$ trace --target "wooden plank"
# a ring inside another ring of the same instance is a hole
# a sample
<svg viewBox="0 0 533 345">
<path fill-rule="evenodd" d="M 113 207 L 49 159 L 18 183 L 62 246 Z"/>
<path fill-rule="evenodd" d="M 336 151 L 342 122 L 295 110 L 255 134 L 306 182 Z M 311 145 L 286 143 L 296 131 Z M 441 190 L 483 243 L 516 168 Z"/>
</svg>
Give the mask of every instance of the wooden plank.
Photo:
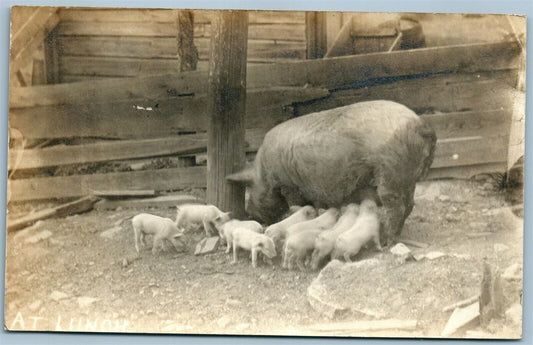
<svg viewBox="0 0 533 345">
<path fill-rule="evenodd" d="M 439 139 L 458 137 L 489 136 L 504 135 L 509 132 L 509 122 L 511 114 L 510 110 L 502 110 L 472 111 L 449 113 L 423 115 L 422 117 L 435 131 Z"/>
<path fill-rule="evenodd" d="M 132 36 L 155 37 L 170 37 L 175 36 L 175 26 L 171 23 L 143 22 L 132 22 L 128 23 L 120 22 L 61 22 L 58 26 L 58 31 L 60 35 L 65 36 L 71 35 L 96 36 Z M 257 24 L 249 27 L 249 39 L 269 39 L 276 40 L 301 41 L 305 41 L 304 30 L 304 26 L 300 24 Z M 210 24 L 202 24 L 194 26 L 194 37 L 210 37 Z"/>
<path fill-rule="evenodd" d="M 175 190 L 186 188 L 206 187 L 206 172 L 205 167 L 189 167 L 185 168 L 166 169 L 86 175 L 77 175 L 61 177 L 53 177 L 13 180 L 8 180 L 8 188 L 11 193 L 11 201 L 17 201 L 38 200 L 56 198 L 66 198 L 90 195 L 94 190 L 109 189 L 135 190 L 152 189 L 159 191 Z"/>
<path fill-rule="evenodd" d="M 17 59 L 23 52 L 30 41 L 38 34 L 42 31 L 46 23 L 53 18 L 57 17 L 56 24 L 59 20 L 56 7 L 48 7 L 44 6 L 42 7 L 36 7 L 29 17 L 25 18 L 21 18 L 24 22 L 17 31 L 12 32 L 10 43 L 10 57 L 11 61 Z M 19 11 L 23 7 L 17 6 L 12 7 L 13 12 Z"/>
<path fill-rule="evenodd" d="M 207 127 L 207 109 L 205 105 L 207 95 L 196 97 L 181 97 L 164 100 L 147 100 L 143 99 L 117 102 L 43 107 L 36 107 L 21 109 L 11 109 L 9 115 L 11 128 L 17 128 L 27 138 L 56 138 L 78 136 L 90 136 L 114 138 L 137 138 L 162 137 L 178 134 L 184 131 L 205 131 Z M 328 92 L 324 89 L 310 88 L 285 88 L 281 87 L 268 90 L 249 90 L 247 99 L 246 128 L 270 128 L 292 116 L 292 109 L 284 107 L 294 102 L 302 102 L 327 96 Z"/>
<path fill-rule="evenodd" d="M 178 205 L 183 204 L 204 204 L 204 201 L 190 195 L 178 194 L 180 195 L 165 195 L 152 198 L 133 199 L 121 200 L 102 200 L 96 203 L 93 207 L 97 210 L 103 210 L 116 209 L 117 207 L 139 209 L 146 209 L 151 207 L 162 208 L 174 208 Z"/>
<path fill-rule="evenodd" d="M 491 163 L 505 162 L 507 157 L 507 149 L 508 133 L 497 137 L 471 137 L 463 138 L 439 139 L 437 142 L 434 161 L 431 167 L 436 168 L 473 165 Z"/>
<path fill-rule="evenodd" d="M 157 57 L 162 58 L 173 58 L 177 55 L 176 41 L 174 37 L 132 37 L 124 36 L 120 37 L 108 36 L 62 36 L 58 38 L 58 43 L 63 55 L 102 56 L 149 58 Z M 249 58 L 287 58 L 302 59 L 305 55 L 305 42 L 294 42 L 278 40 L 249 40 L 247 54 Z M 210 51 L 210 38 L 196 38 L 194 42 L 199 52 L 199 57 L 203 59 L 207 59 Z"/>
<path fill-rule="evenodd" d="M 59 56 L 60 48 L 58 40 L 57 30 L 53 29 L 48 35 L 45 39 L 44 44 L 44 54 L 45 62 L 46 78 L 47 84 L 55 84 L 60 82 L 59 67 Z"/>
<path fill-rule="evenodd" d="M 312 104 L 297 105 L 295 112 L 299 115 L 338 107 L 363 101 L 385 99 L 395 101 L 405 105 L 419 114 L 459 112 L 471 110 L 479 111 L 484 110 L 509 109 L 511 104 L 513 87 L 511 85 L 514 78 L 512 71 L 500 71 L 502 72 L 472 73 L 444 73 L 421 78 L 411 78 L 395 80 L 383 80 L 375 86 L 361 87 L 344 90 L 336 90 L 327 98 Z"/>
<path fill-rule="evenodd" d="M 36 222 L 36 221 L 56 217 L 65 217 L 69 215 L 88 211 L 92 209 L 94 203 L 98 200 L 92 196 L 88 196 L 68 203 L 51 208 L 49 208 L 15 219 L 11 219 L 8 216 L 7 223 L 7 230 L 10 231 L 20 230 Z"/>
<path fill-rule="evenodd" d="M 142 197 L 155 196 L 157 191 L 151 190 L 99 190 L 94 192 L 93 190 L 92 195 L 100 197 L 109 198 L 116 198 Z"/>
<path fill-rule="evenodd" d="M 60 8 L 60 16 L 62 21 L 97 22 L 173 22 L 172 10 L 166 9 L 154 9 L 102 8 Z M 279 24 L 283 23 L 287 24 L 294 23 L 304 24 L 304 13 L 297 11 L 249 11 L 249 21 L 250 25 L 257 23 L 275 23 Z M 193 10 L 195 18 L 195 22 L 203 24 L 210 23 L 214 10 Z"/>
<path fill-rule="evenodd" d="M 306 59 L 317 59 L 325 56 L 327 49 L 327 31 L 326 12 L 310 11 L 305 14 L 305 29 L 306 51 Z"/>
<path fill-rule="evenodd" d="M 506 166 L 506 162 L 500 162 L 496 163 L 479 164 L 468 166 L 461 166 L 438 168 L 434 168 L 430 169 L 427 180 L 446 179 L 469 179 L 476 175 L 487 173 L 492 173 L 497 172 L 501 173 L 505 172 Z"/>
<path fill-rule="evenodd" d="M 174 156 L 188 156 L 195 153 L 206 152 L 207 148 L 207 138 L 205 133 L 153 139 L 115 141 L 81 145 L 55 146 L 39 149 L 14 150 L 10 149 L 8 155 L 8 170 L 11 171 L 15 164 L 16 169 L 31 169 L 55 166 L 91 163 L 120 160 L 139 159 L 149 157 Z M 246 144 L 245 148 L 247 152 L 254 152 L 258 150 L 268 129 L 263 128 L 246 129 L 245 138 Z"/>
<path fill-rule="evenodd" d="M 326 16 L 327 16 L 326 20 L 327 30 L 327 44 L 328 52 L 331 47 L 341 29 L 343 25 L 342 22 L 342 12 L 327 12 Z"/>
<path fill-rule="evenodd" d="M 210 168 L 207 171 L 207 190 L 206 199 L 207 203 L 215 205 L 223 210 L 231 211 L 237 219 L 245 216 L 245 186 L 231 183 L 225 179 L 227 175 L 237 172 L 245 166 L 245 120 L 247 91 L 246 90 L 246 69 L 248 30 L 248 11 L 220 11 L 215 14 L 211 25 L 212 45 L 209 63 L 209 74 L 207 106 L 209 115 L 208 120 L 207 163 Z"/>
<path fill-rule="evenodd" d="M 198 59 L 198 51 L 193 41 L 193 36 L 194 18 L 192 10 L 177 10 L 176 16 L 177 36 L 176 42 L 177 50 L 178 69 L 180 72 L 196 70 Z"/>
<path fill-rule="evenodd" d="M 428 73 L 433 74 L 448 72 L 470 72 L 486 70 L 497 71 L 516 67 L 516 55 L 519 50 L 514 42 L 500 42 L 496 43 L 464 45 L 369 54 L 334 58 L 249 67 L 247 73 L 247 87 L 252 88 L 279 86 L 302 86 L 306 84 L 334 89 L 375 78 L 408 76 Z M 132 99 L 145 97 L 158 100 L 170 90 L 176 95 L 203 92 L 207 81 L 207 72 L 194 71 L 172 75 L 141 77 L 134 81 L 120 78 L 97 81 L 90 83 L 75 83 L 66 85 L 40 86 L 29 88 L 14 87 L 10 89 L 10 107 L 23 107 L 71 103 L 80 104 L 108 99 Z"/>
<path fill-rule="evenodd" d="M 17 42 L 14 37 L 11 43 L 12 47 L 10 50 L 10 74 L 13 75 L 31 62 L 33 58 L 32 54 L 54 28 L 59 21 L 59 17 L 55 12 L 55 8 L 46 8 L 47 12 L 45 17 L 40 19 L 42 20 L 46 19 L 46 21 L 39 24 L 37 20 L 28 32 L 24 32 L 23 35 L 19 36 Z M 12 46 L 16 43 L 16 47 Z M 24 39 L 26 41 L 20 41 Z"/>
</svg>

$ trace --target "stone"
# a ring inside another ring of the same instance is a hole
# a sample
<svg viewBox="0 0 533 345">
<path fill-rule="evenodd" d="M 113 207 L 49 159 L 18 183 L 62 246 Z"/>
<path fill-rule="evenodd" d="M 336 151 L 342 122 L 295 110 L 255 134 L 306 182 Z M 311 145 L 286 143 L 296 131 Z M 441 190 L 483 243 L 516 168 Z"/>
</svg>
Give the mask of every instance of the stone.
<svg viewBox="0 0 533 345">
<path fill-rule="evenodd" d="M 456 308 L 450 317 L 441 334 L 442 337 L 447 337 L 451 336 L 455 333 L 460 329 L 466 326 L 479 320 L 480 313 L 479 308 L 479 302 L 476 302 L 464 308 Z"/>
<path fill-rule="evenodd" d="M 95 298 L 83 296 L 84 297 L 81 297 L 77 298 L 77 302 L 80 307 L 80 308 L 84 308 L 88 307 L 95 302 L 99 300 L 98 298 Z"/>
<path fill-rule="evenodd" d="M 104 231 L 99 235 L 104 238 L 111 239 L 115 237 L 116 235 L 122 231 L 122 227 L 118 226 L 111 228 Z"/>
<path fill-rule="evenodd" d="M 238 332 L 241 332 L 249 328 L 250 326 L 250 324 L 248 323 L 241 323 L 235 326 L 235 330 Z"/>
<path fill-rule="evenodd" d="M 361 276 L 367 276 L 369 271 L 371 271 L 384 262 L 373 258 L 351 263 L 344 263 L 338 260 L 333 260 L 327 264 L 309 286 L 307 290 L 307 298 L 309 303 L 314 310 L 330 319 L 349 311 L 373 317 L 377 315 L 382 315 L 385 311 L 379 310 L 375 310 L 367 305 L 368 299 L 361 296 L 350 294 L 353 299 L 348 300 L 341 295 L 347 293 L 344 287 L 353 285 L 352 277 Z"/>
<path fill-rule="evenodd" d="M 494 244 L 494 250 L 499 253 L 499 252 L 503 252 L 509 249 L 510 248 L 506 245 L 501 243 L 498 243 Z"/>
<path fill-rule="evenodd" d="M 52 232 L 51 232 L 47 230 L 43 230 L 35 235 L 30 237 L 25 240 L 25 243 L 29 243 L 34 244 L 46 239 L 52 236 Z"/>
<path fill-rule="evenodd" d="M 505 269 L 502 275 L 502 278 L 506 280 L 518 280 L 522 279 L 522 268 L 520 264 L 516 263 L 511 265 Z"/>
<path fill-rule="evenodd" d="M 221 328 L 226 328 L 231 322 L 231 318 L 229 316 L 225 315 L 224 315 L 216 321 L 218 326 Z"/>
<path fill-rule="evenodd" d="M 42 301 L 40 300 L 38 300 L 29 305 L 29 307 L 30 311 L 34 312 L 38 310 L 41 306 L 42 305 Z"/>
<path fill-rule="evenodd" d="M 438 251 L 433 251 L 426 254 L 425 253 L 425 258 L 432 260 L 445 256 L 446 254 L 443 253 Z"/>
<path fill-rule="evenodd" d="M 62 292 L 58 291 L 53 291 L 50 296 L 54 301 L 59 302 L 61 300 L 69 298 L 70 297 L 66 294 Z"/>
<path fill-rule="evenodd" d="M 447 202 L 451 200 L 451 198 L 447 195 L 440 195 L 438 198 L 439 200 L 443 202 Z"/>
<path fill-rule="evenodd" d="M 217 250 L 220 240 L 219 236 L 215 236 L 213 237 L 205 238 L 200 241 L 196 246 L 195 250 L 194 255 L 201 255 L 215 252 Z"/>
<path fill-rule="evenodd" d="M 400 242 L 401 243 L 398 243 L 390 249 L 390 252 L 395 255 L 398 256 L 402 257 L 406 257 L 410 255 L 411 251 L 406 245 Z"/>
<path fill-rule="evenodd" d="M 518 303 L 514 303 L 512 306 L 505 311 L 505 315 L 506 319 L 516 325 L 520 325 L 522 322 L 522 307 L 523 306 Z"/>
</svg>

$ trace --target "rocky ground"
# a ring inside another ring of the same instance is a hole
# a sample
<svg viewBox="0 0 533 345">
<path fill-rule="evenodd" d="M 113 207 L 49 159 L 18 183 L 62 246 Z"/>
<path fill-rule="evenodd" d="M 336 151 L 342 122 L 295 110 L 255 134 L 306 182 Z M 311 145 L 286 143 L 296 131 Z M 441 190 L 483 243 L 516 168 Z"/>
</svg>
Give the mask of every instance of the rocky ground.
<svg viewBox="0 0 533 345">
<path fill-rule="evenodd" d="M 483 181 L 436 181 L 419 183 L 416 194 L 416 205 L 404 228 L 402 238 L 427 244 L 423 247 L 407 245 L 411 252 L 407 257 L 395 256 L 388 247 L 381 253 L 371 248 L 360 253 L 355 264 L 332 262 L 321 272 L 284 271 L 277 263 L 252 268 L 249 257 L 243 253 L 236 265 L 231 264 L 231 257 L 220 248 L 214 253 L 201 256 L 193 255 L 195 243 L 202 239 L 202 231 L 186 234 L 187 248 L 181 253 L 169 250 L 153 257 L 148 244 L 137 257 L 134 246 L 130 217 L 142 211 L 175 218 L 175 209 L 163 209 L 95 211 L 62 219 L 45 220 L 28 229 L 7 234 L 5 325 L 10 329 L 71 331 L 230 334 L 253 334 L 439 337 L 452 313 L 442 308 L 480 293 L 484 262 L 502 272 L 507 311 L 483 326 L 476 321 L 452 336 L 489 337 L 519 337 L 521 333 L 521 292 L 523 233 L 522 222 L 506 208 L 503 192 Z M 366 330 L 357 328 L 369 321 L 393 319 L 402 322 L 415 322 L 407 329 Z M 352 321 L 354 327 L 326 334 L 318 325 Z M 319 286 L 320 302 L 313 299 Z"/>
</svg>

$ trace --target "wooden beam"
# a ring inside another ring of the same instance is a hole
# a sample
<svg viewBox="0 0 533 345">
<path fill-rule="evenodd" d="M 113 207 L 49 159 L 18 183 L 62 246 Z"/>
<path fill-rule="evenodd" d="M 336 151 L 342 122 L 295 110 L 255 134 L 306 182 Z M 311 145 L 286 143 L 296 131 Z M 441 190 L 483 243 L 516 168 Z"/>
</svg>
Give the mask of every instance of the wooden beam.
<svg viewBox="0 0 533 345">
<path fill-rule="evenodd" d="M 466 166 L 457 166 L 438 168 L 431 168 L 428 175 L 427 180 L 446 179 L 469 179 L 476 175 L 486 173 L 492 173 L 497 172 L 501 173 L 505 172 L 506 167 L 506 163 L 503 161 L 496 163 L 483 163 L 474 165 Z"/>
<path fill-rule="evenodd" d="M 193 35 L 194 29 L 194 18 L 193 11 L 189 10 L 177 10 L 176 20 L 177 32 L 177 54 L 179 69 L 180 72 L 196 70 L 198 59 L 198 51 L 194 44 L 194 39 Z"/>
<path fill-rule="evenodd" d="M 318 59 L 325 56 L 327 49 L 327 21 L 326 12 L 318 12 L 315 11 L 311 12 L 306 12 L 305 21 L 306 50 L 306 59 Z"/>
<path fill-rule="evenodd" d="M 205 94 L 192 97 L 168 97 L 162 100 L 147 98 L 143 99 L 80 104 L 11 109 L 9 115 L 10 127 L 19 129 L 25 138 L 59 138 L 79 136 L 84 137 L 91 136 L 113 138 L 151 138 L 171 136 L 184 131 L 206 131 L 208 119 L 206 104 L 207 98 Z M 247 99 L 246 128 L 264 128 L 268 129 L 292 116 L 292 109 L 286 107 L 293 103 L 308 101 L 325 97 L 329 94 L 327 90 L 316 88 L 286 88 L 282 87 L 262 90 L 249 90 Z"/>
<path fill-rule="evenodd" d="M 341 28 L 340 27 L 336 34 L 332 39 L 330 44 L 328 44 L 328 50 L 324 57 L 334 57 L 348 55 L 352 55 L 355 53 L 353 44 L 352 33 L 352 17 L 348 21 L 344 22 Z"/>
<path fill-rule="evenodd" d="M 55 198 L 70 198 L 90 195 L 95 190 L 110 189 L 133 190 L 141 190 L 152 189 L 159 191 L 176 190 L 186 188 L 206 188 L 206 167 L 189 167 L 187 168 L 180 168 L 99 174 L 80 175 L 12 180 L 8 180 L 8 189 L 12 195 L 8 201 L 16 201 L 39 200 Z"/>
<path fill-rule="evenodd" d="M 416 49 L 409 51 L 396 51 L 389 53 L 377 53 L 327 59 L 301 61 L 249 67 L 247 71 L 247 87 L 252 88 L 260 88 L 278 86 L 302 86 L 306 84 L 331 89 L 337 89 L 370 79 L 454 72 L 496 71 L 517 68 L 516 60 L 519 50 L 515 42 L 499 42 Z M 138 77 L 133 80 L 121 78 L 50 86 L 38 86 L 30 88 L 17 87 L 12 89 L 10 95 L 10 104 L 11 108 L 74 103 L 78 104 L 89 103 L 103 99 L 132 99 L 141 98 L 160 99 L 169 94 L 178 95 L 204 92 L 208 76 L 207 72 L 194 71 L 173 75 Z"/>
<path fill-rule="evenodd" d="M 89 196 L 74 201 L 51 208 L 49 208 L 15 219 L 11 219 L 8 216 L 7 223 L 7 230 L 12 231 L 19 230 L 32 224 L 39 220 L 57 217 L 65 217 L 69 215 L 88 211 L 92 209 L 94 204 L 97 200 L 97 198 Z"/>
<path fill-rule="evenodd" d="M 230 211 L 238 218 L 244 217 L 244 200 L 245 186 L 238 184 L 232 184 L 226 181 L 226 176 L 243 168 L 245 163 L 245 149 L 244 145 L 246 102 L 246 58 L 248 34 L 248 11 L 217 11 L 212 22 L 212 36 L 209 69 L 208 111 L 211 115 L 209 119 L 207 151 L 208 155 L 207 190 L 207 202 L 218 206 L 221 210 Z"/>
<path fill-rule="evenodd" d="M 124 160 L 166 156 L 186 156 L 207 151 L 207 137 L 205 133 L 199 134 L 162 138 L 138 140 L 123 140 L 81 145 L 55 146 L 39 149 L 9 150 L 8 167 L 10 172 L 16 164 L 16 169 L 31 169 L 65 165 L 92 163 L 120 160 Z M 246 152 L 256 152 L 261 144 L 268 129 L 262 128 L 248 129 L 245 134 Z"/>
<path fill-rule="evenodd" d="M 32 53 L 44 40 L 59 22 L 59 17 L 57 14 L 57 8 L 53 7 L 40 7 L 34 16 L 28 19 L 28 23 L 21 28 L 12 38 L 10 52 L 10 74 L 13 75 L 32 61 L 33 57 Z"/>
<path fill-rule="evenodd" d="M 431 167 L 436 168 L 459 166 L 465 166 L 486 163 L 497 163 L 507 161 L 507 149 L 508 133 L 495 137 L 471 137 L 461 138 L 439 139 L 437 142 L 434 161 Z"/>
<path fill-rule="evenodd" d="M 135 208 L 146 209 L 151 207 L 166 208 L 170 207 L 174 208 L 178 205 L 187 203 L 196 204 L 203 204 L 203 201 L 191 195 L 180 194 L 178 195 L 165 195 L 152 198 L 129 199 L 123 200 L 101 200 L 93 206 L 97 210 L 103 210 L 116 209 L 117 207 L 128 208 Z"/>
<path fill-rule="evenodd" d="M 59 37 L 55 28 L 48 35 L 45 39 L 44 44 L 45 67 L 47 84 L 56 84 L 61 82 L 59 72 L 59 52 L 61 48 L 59 46 Z"/>
</svg>

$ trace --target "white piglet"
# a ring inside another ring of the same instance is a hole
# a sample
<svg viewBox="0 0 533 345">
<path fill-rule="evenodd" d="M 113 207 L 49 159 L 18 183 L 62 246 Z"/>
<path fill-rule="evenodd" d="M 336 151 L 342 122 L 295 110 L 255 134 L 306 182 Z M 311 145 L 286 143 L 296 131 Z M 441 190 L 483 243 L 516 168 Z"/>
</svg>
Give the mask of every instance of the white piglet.
<svg viewBox="0 0 533 345">
<path fill-rule="evenodd" d="M 343 256 L 346 262 L 351 262 L 351 257 L 356 255 L 364 245 L 371 241 L 373 241 L 377 249 L 381 251 L 382 249 L 379 238 L 380 221 L 379 219 L 377 205 L 373 200 L 365 199 L 360 206 L 359 216 L 352 227 L 339 235 L 336 240 L 334 249 L 332 255 L 332 259 L 336 259 Z"/>
<path fill-rule="evenodd" d="M 215 206 L 213 205 L 187 204 L 177 206 L 176 224 L 178 228 L 183 229 L 194 224 L 202 224 L 204 228 L 207 237 L 209 237 L 212 232 L 214 232 L 209 223 L 210 220 L 213 220 L 217 217 L 223 214 L 223 212 Z"/>
<path fill-rule="evenodd" d="M 233 257 L 233 264 L 237 263 L 237 253 L 239 248 L 251 251 L 252 261 L 252 266 L 257 268 L 257 259 L 258 253 L 262 253 L 270 259 L 276 256 L 276 251 L 272 239 L 263 234 L 258 233 L 246 228 L 240 227 L 233 230 L 232 235 Z"/>
<path fill-rule="evenodd" d="M 182 249 L 183 243 L 177 239 L 183 235 L 183 232 L 179 231 L 174 221 L 169 218 L 165 218 L 145 213 L 133 216 L 132 223 L 134 234 L 135 248 L 138 254 L 139 252 L 139 243 L 145 246 L 144 237 L 147 234 L 154 235 L 153 239 L 152 254 L 155 255 L 162 246 L 164 241 L 167 240 L 171 243 L 178 252 Z"/>
<path fill-rule="evenodd" d="M 255 221 L 251 220 L 246 220 L 230 219 L 229 213 L 224 213 L 217 217 L 212 221 L 208 221 L 213 224 L 213 227 L 217 229 L 219 233 L 219 236 L 227 243 L 226 253 L 229 253 L 232 245 L 233 239 L 233 231 L 238 228 L 245 228 L 257 233 L 263 233 L 263 228 L 261 224 Z"/>
<path fill-rule="evenodd" d="M 277 250 L 281 250 L 281 244 L 283 240 L 286 236 L 286 232 L 289 227 L 297 223 L 303 222 L 315 218 L 317 215 L 317 211 L 313 206 L 308 205 L 300 207 L 292 214 L 288 217 L 277 223 L 271 225 L 267 227 L 264 233 L 269 237 L 272 238 L 276 246 Z"/>
</svg>

